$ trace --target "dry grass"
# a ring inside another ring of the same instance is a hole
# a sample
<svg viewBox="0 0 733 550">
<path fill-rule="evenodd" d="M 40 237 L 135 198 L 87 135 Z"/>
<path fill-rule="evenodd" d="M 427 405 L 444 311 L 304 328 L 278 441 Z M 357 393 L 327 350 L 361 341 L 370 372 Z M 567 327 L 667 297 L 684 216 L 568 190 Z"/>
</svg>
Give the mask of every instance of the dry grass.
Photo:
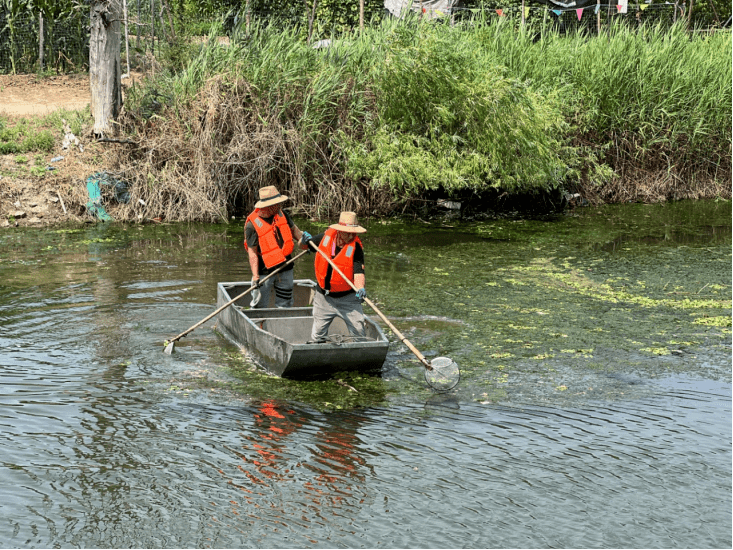
<svg viewBox="0 0 733 550">
<path fill-rule="evenodd" d="M 256 201 L 259 188 L 272 184 L 290 197 L 293 209 L 313 218 L 330 217 L 342 210 L 353 210 L 363 214 L 384 213 L 391 208 L 391 200 L 382 192 L 375 192 L 366 185 L 350 186 L 348 194 L 344 192 L 345 177 L 336 169 L 338 152 L 302 133 L 289 122 L 294 117 L 262 116 L 272 110 L 246 81 L 227 82 L 223 77 L 214 77 L 208 81 L 190 106 L 177 112 L 169 106 L 150 116 L 144 113 L 125 112 L 120 121 L 127 135 L 137 135 L 137 144 L 118 148 L 114 171 L 130 185 L 131 202 L 117 210 L 117 215 L 127 219 L 161 217 L 168 220 L 213 222 L 226 220 L 236 211 L 249 211 Z"/>
</svg>

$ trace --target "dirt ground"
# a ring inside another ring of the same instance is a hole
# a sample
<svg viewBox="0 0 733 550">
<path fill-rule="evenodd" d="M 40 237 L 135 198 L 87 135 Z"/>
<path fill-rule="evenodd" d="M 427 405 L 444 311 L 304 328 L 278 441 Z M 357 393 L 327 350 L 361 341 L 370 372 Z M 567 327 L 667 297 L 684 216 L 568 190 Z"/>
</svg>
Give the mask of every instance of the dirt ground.
<svg viewBox="0 0 733 550">
<path fill-rule="evenodd" d="M 90 103 L 90 88 L 88 75 L 63 75 L 40 78 L 35 75 L 0 75 L 0 114 L 15 116 L 25 116 L 44 115 L 60 108 L 72 110 L 82 109 Z"/>
<path fill-rule="evenodd" d="M 72 142 L 64 149 L 62 142 L 64 135 L 59 129 L 58 142 L 53 151 L 41 155 L 30 153 L 23 155 L 0 155 L 0 227 L 43 226 L 93 221 L 86 213 L 84 206 L 87 199 L 85 182 L 87 177 L 103 169 L 105 151 L 110 145 L 97 143 L 88 135 L 75 136 L 79 143 Z M 88 74 L 41 77 L 34 75 L 0 75 L 0 115 L 10 126 L 20 118 L 42 117 L 58 109 L 81 110 L 89 105 L 91 96 Z M 123 88 L 130 81 L 123 80 Z"/>
</svg>

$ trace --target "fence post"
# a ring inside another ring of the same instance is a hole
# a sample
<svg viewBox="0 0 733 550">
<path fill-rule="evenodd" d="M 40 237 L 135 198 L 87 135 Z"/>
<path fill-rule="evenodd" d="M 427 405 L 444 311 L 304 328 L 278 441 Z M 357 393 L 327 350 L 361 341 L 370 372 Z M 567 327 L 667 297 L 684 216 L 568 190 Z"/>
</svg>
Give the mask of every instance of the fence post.
<svg viewBox="0 0 733 550">
<path fill-rule="evenodd" d="M 524 30 L 524 28 L 526 23 L 525 18 L 525 0 L 522 0 L 521 9 L 521 25 Z"/>
<path fill-rule="evenodd" d="M 307 44 L 310 45 L 312 33 L 312 30 L 316 12 L 318 0 L 313 0 L 312 9 L 309 19 L 308 29 Z"/>
<path fill-rule="evenodd" d="M 597 0 L 596 8 L 597 22 L 597 35 L 600 36 L 601 23 L 600 6 L 600 0 Z"/>
<path fill-rule="evenodd" d="M 246 30 L 246 34 L 248 38 L 250 34 L 250 0 L 246 0 L 245 9 Z"/>
<path fill-rule="evenodd" d="M 365 0 L 360 0 L 360 15 L 359 13 L 360 21 L 360 32 L 362 32 L 363 34 L 364 28 L 364 6 Z"/>
<path fill-rule="evenodd" d="M 151 51 L 154 58 L 155 55 L 155 0 L 150 0 L 151 14 Z"/>
<path fill-rule="evenodd" d="M 123 7 L 125 41 L 126 53 L 126 67 L 127 69 L 126 74 L 121 76 L 121 78 L 128 77 L 130 76 L 129 50 L 128 27 L 128 19 L 127 0 L 123 0 Z"/>
<path fill-rule="evenodd" d="M 171 36 L 173 41 L 176 42 L 176 37 L 173 19 L 169 6 L 168 2 L 166 0 L 162 0 L 163 6 L 166 12 L 170 29 Z M 162 9 L 161 11 L 161 21 L 162 19 Z"/>
<path fill-rule="evenodd" d="M 39 12 L 39 68 L 41 72 L 44 70 L 44 25 L 43 14 Z"/>
</svg>

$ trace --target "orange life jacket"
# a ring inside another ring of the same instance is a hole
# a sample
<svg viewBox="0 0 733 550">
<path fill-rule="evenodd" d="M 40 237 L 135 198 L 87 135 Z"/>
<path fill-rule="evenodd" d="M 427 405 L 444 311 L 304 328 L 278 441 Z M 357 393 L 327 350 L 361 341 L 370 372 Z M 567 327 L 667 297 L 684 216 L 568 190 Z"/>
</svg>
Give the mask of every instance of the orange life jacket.
<svg viewBox="0 0 733 550">
<path fill-rule="evenodd" d="M 354 279 L 353 260 L 357 242 L 362 247 L 361 240 L 357 237 L 352 241 L 340 250 L 340 251 L 334 258 L 335 246 L 335 242 L 337 230 L 329 228 L 324 234 L 319 247 L 347 277 L 352 283 Z M 318 284 L 322 289 L 326 290 L 326 280 L 329 264 L 321 254 L 317 254 L 314 262 L 315 272 Z M 329 292 L 341 292 L 353 290 L 349 283 L 342 278 L 334 269 L 330 279 Z"/>
<path fill-rule="evenodd" d="M 251 222 L 258 235 L 259 248 L 261 257 L 267 269 L 271 268 L 285 261 L 287 256 L 292 253 L 294 248 L 293 237 L 285 215 L 276 214 L 273 219 L 273 223 L 268 225 L 260 216 L 261 209 L 256 209 L 253 213 L 248 216 L 247 222 Z M 283 240 L 283 245 L 281 249 L 278 244 L 275 232 L 276 227 L 280 234 Z M 244 248 L 248 249 L 245 237 Z"/>
</svg>

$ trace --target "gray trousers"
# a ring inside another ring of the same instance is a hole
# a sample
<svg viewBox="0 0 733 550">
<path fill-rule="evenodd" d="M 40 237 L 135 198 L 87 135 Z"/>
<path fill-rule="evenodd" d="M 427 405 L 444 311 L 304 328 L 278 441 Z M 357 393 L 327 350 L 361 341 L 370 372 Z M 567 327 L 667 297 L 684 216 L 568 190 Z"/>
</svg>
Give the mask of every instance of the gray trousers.
<svg viewBox="0 0 733 550">
<path fill-rule="evenodd" d="M 365 337 L 364 315 L 361 303 L 354 293 L 338 298 L 316 292 L 313 303 L 313 316 L 314 320 L 312 329 L 311 340 L 315 341 L 326 338 L 330 325 L 336 316 L 343 319 L 351 335 Z"/>
<path fill-rule="evenodd" d="M 259 289 L 261 294 L 260 302 L 254 307 L 258 309 L 269 307 L 271 293 L 274 288 L 275 295 L 275 307 L 280 308 L 288 308 L 293 306 L 294 269 L 283 271 L 276 274 L 262 284 Z"/>
</svg>

